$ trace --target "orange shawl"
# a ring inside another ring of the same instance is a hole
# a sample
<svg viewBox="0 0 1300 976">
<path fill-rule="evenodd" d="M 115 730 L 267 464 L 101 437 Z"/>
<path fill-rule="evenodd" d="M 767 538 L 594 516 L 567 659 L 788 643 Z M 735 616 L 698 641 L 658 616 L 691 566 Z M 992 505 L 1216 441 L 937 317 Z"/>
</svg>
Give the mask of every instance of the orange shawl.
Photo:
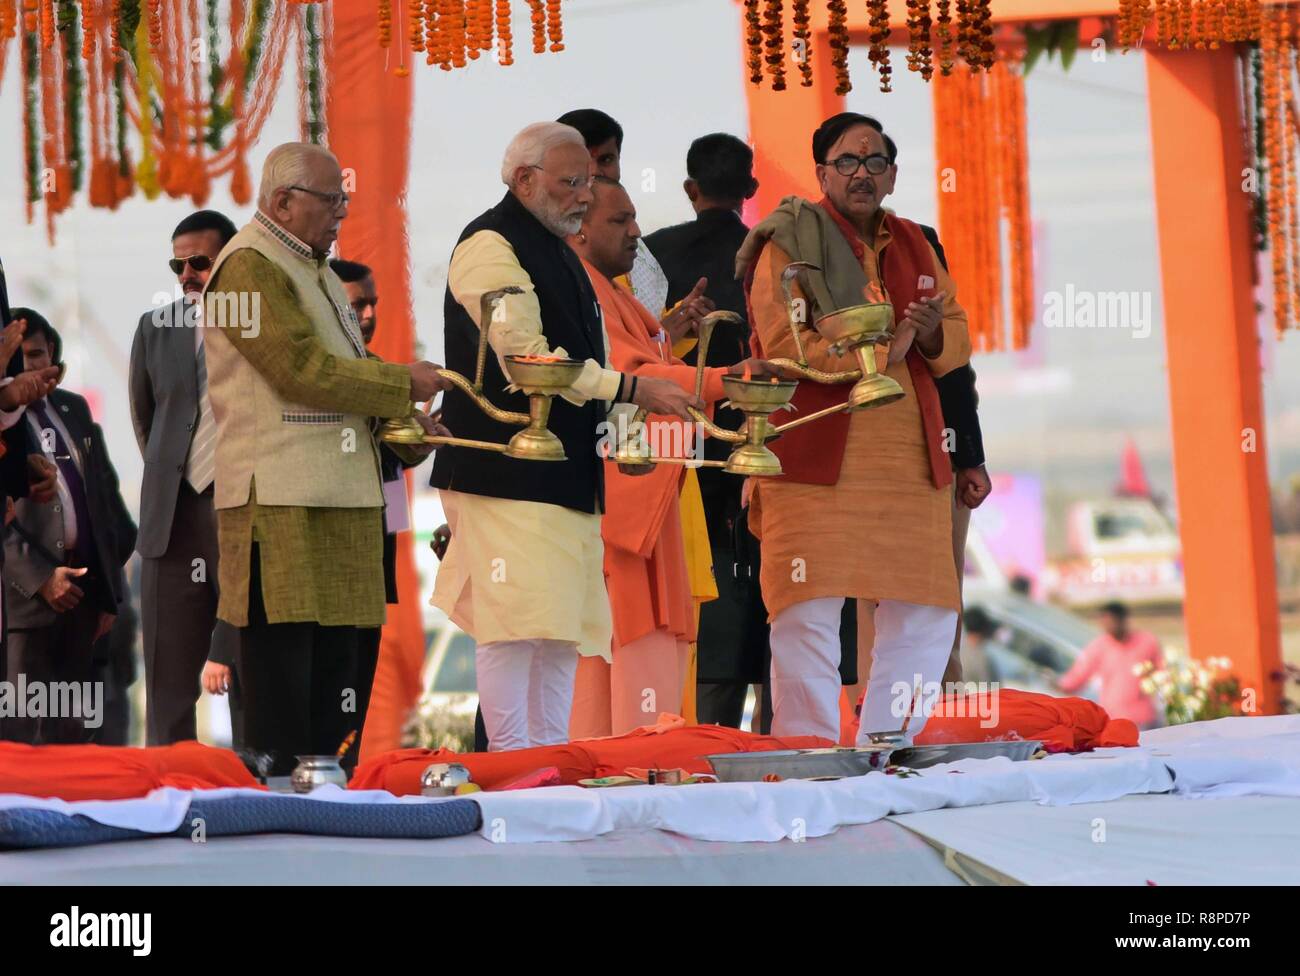
<svg viewBox="0 0 1300 976">
<path fill-rule="evenodd" d="M 606 470 L 606 510 L 601 522 L 606 555 L 604 565 L 613 616 L 615 649 L 663 628 L 687 642 L 695 640 L 695 611 L 689 584 L 678 504 L 684 468 L 677 464 L 659 464 L 649 475 L 626 476 L 609 464 Z M 671 380 L 686 390 L 694 390 L 695 368 L 671 356 L 667 334 L 656 319 L 627 289 L 603 276 L 595 267 L 584 261 L 602 311 L 609 342 L 611 367 L 625 373 Z M 693 426 L 663 415 L 651 415 L 647 420 L 657 434 L 676 424 L 685 427 L 680 436 L 652 436 L 649 441 L 658 454 L 668 453 L 670 445 L 691 443 Z M 709 404 L 723 397 L 722 380 L 726 368 L 706 368 L 703 398 Z"/>
</svg>

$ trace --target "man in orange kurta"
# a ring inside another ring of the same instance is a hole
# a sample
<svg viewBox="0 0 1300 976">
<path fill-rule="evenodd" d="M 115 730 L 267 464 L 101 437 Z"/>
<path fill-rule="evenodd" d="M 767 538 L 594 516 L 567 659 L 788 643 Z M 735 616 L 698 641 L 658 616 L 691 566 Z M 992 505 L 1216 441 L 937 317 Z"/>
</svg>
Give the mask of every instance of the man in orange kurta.
<svg viewBox="0 0 1300 976">
<path fill-rule="evenodd" d="M 756 230 L 770 239 L 749 267 L 751 323 L 764 356 L 795 358 L 798 353 L 779 279 L 793 259 L 817 265 L 795 292 L 809 310 L 799 330 L 809 365 L 829 373 L 857 368 L 854 356 L 834 353 L 812 325 L 817 317 L 864 302 L 886 300 L 894 305 L 895 331 L 891 346 L 877 348 L 878 367 L 902 386 L 904 399 L 871 409 L 828 417 L 793 430 L 771 445 L 783 462 L 784 477 L 759 481 L 753 493 L 750 526 L 762 542 L 762 590 L 772 621 L 773 735 L 812 734 L 836 739 L 839 728 L 839 621 L 844 598 L 877 601 L 872 669 L 861 732 L 897 730 L 910 710 L 915 687 L 940 681 L 951 645 L 959 599 L 951 542 L 952 469 L 943 450 L 943 420 L 933 379 L 969 361 L 970 346 L 965 313 L 956 302 L 954 286 L 918 226 L 879 207 L 888 159 L 880 123 L 852 112 L 826 120 L 813 137 L 814 160 L 824 199 L 816 204 L 790 197 Z M 802 381 L 793 417 L 845 399 L 849 389 Z M 908 724 L 909 737 L 919 733 L 926 717 L 916 713 Z"/>
<path fill-rule="evenodd" d="M 571 740 L 622 733 L 653 722 L 659 712 L 680 714 L 689 643 L 695 640 L 696 616 L 687 570 L 679 502 L 684 478 L 694 475 L 680 463 L 606 470 L 606 511 L 602 519 L 606 579 L 611 601 L 614 634 L 611 662 L 592 655 L 579 661 L 570 726 Z M 693 391 L 697 370 L 671 355 L 669 336 L 654 316 L 616 278 L 627 273 L 636 257 L 640 232 L 629 195 L 619 183 L 598 176 L 582 231 L 570 239 L 592 281 L 609 340 L 611 366 L 627 375 L 667 379 Z M 658 456 L 690 457 L 697 448 L 692 427 L 668 416 L 650 415 L 645 424 L 652 450 Z M 767 364 L 751 360 L 729 368 L 706 368 L 702 399 L 710 404 L 724 397 L 722 378 L 727 372 L 769 375 Z M 613 429 L 605 440 L 617 448 L 620 431 Z"/>
</svg>

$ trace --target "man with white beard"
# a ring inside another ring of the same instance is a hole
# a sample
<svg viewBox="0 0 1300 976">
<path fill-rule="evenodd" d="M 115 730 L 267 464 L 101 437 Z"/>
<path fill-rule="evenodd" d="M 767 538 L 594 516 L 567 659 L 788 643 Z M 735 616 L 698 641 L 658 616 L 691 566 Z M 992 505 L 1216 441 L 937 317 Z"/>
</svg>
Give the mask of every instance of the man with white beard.
<svg viewBox="0 0 1300 976">
<path fill-rule="evenodd" d="M 500 175 L 509 190 L 500 202 L 466 226 L 451 257 L 444 311 L 447 368 L 473 376 L 479 340 L 481 296 L 514 286 L 491 318 L 483 394 L 500 409 L 527 413 L 527 398 L 510 391 L 503 358 L 509 355 L 559 356 L 585 361 L 584 371 L 568 392 L 554 400 L 548 426 L 563 444 L 566 461 L 544 463 L 511 459 L 500 453 L 445 445 L 437 453 L 430 485 L 439 489 L 452 535 L 431 601 L 475 639 L 478 691 L 490 747 L 495 751 L 566 742 L 578 656 L 608 652 L 612 638 L 611 614 L 604 580 L 601 518 L 604 508 L 603 464 L 595 449 L 611 403 L 633 403 L 655 413 L 688 417 L 687 406 L 701 406 L 693 396 L 667 380 L 635 377 L 608 368 L 608 343 L 591 283 L 564 237 L 579 233 L 591 196 L 594 167 L 580 132 L 566 125 L 546 121 L 525 127 L 507 147 Z M 458 388 L 445 394 L 443 419 L 458 437 L 505 444 L 518 428 L 490 419 Z"/>
</svg>

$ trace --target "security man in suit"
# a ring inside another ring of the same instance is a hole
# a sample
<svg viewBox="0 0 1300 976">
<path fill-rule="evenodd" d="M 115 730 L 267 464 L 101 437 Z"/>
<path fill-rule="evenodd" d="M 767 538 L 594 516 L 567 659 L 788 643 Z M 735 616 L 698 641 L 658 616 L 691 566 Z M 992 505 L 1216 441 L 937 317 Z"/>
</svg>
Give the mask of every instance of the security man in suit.
<svg viewBox="0 0 1300 976">
<path fill-rule="evenodd" d="M 9 610 L 8 678 L 24 675 L 29 686 L 34 682 L 92 682 L 94 677 L 93 645 L 110 627 L 127 594 L 121 591 L 121 570 L 134 548 L 137 529 L 120 495 L 117 475 L 108 456 L 102 430 L 93 419 L 84 397 L 59 389 L 28 405 L 24 417 L 33 443 L 57 467 L 57 492 L 53 500 L 45 503 L 28 497 L 16 502 L 16 516 L 6 540 L 5 579 Z M 92 742 L 97 726 L 86 713 L 14 720 L 6 737 L 31 742 Z M 61 339 L 45 318 L 31 309 L 14 309 L 14 318 L 26 318 L 27 328 L 22 347 L 25 363 L 31 369 L 45 368 L 61 360 Z"/>
<path fill-rule="evenodd" d="M 195 706 L 202 686 L 217 695 L 229 691 L 234 745 L 241 745 L 238 679 L 233 670 L 237 639 L 233 628 L 215 618 L 218 600 L 218 543 L 213 501 L 215 468 L 209 448 L 215 437 L 215 424 L 207 394 L 207 375 L 199 297 L 221 249 L 237 232 L 232 222 L 219 212 L 205 210 L 189 215 L 173 231 L 171 269 L 176 274 L 183 297 L 170 305 L 160 305 L 140 317 L 130 358 L 129 397 L 134 431 L 145 462 L 140 504 L 141 604 L 146 684 L 146 736 L 149 746 L 196 738 Z"/>
</svg>

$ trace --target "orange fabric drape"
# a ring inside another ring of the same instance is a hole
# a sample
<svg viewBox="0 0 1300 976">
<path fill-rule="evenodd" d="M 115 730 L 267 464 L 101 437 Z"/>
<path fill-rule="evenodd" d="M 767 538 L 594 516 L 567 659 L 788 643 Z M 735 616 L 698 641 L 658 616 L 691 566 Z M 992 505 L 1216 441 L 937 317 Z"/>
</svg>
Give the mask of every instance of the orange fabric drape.
<svg viewBox="0 0 1300 976">
<path fill-rule="evenodd" d="M 488 791 L 499 787 L 528 773 L 547 767 L 557 767 L 562 785 L 572 785 L 585 778 L 623 774 L 629 768 L 680 768 L 692 773 L 712 772 L 704 756 L 714 754 L 826 747 L 834 743 L 811 735 L 777 738 L 711 725 L 673 727 L 647 726 L 619 736 L 502 752 L 460 754 L 448 750 L 406 749 L 381 756 L 358 767 L 348 787 L 352 789 L 384 789 L 397 795 L 419 794 L 421 772 L 432 762 L 460 762 L 468 768 L 474 781 Z"/>
<path fill-rule="evenodd" d="M 31 745 L 0 741 L 0 793 L 59 798 L 68 801 L 125 799 L 145 796 L 153 789 L 168 786 L 184 789 L 203 789 L 225 787 L 262 788 L 233 752 L 188 741 L 162 747 L 140 748 L 87 745 Z"/>
<path fill-rule="evenodd" d="M 409 164 L 412 93 L 411 79 L 385 70 L 385 58 L 375 50 L 375 9 L 367 4 L 334 5 L 332 32 L 325 54 L 326 69 L 334 82 L 329 87 L 326 110 L 330 146 L 344 169 L 346 190 L 353 195 L 348 217 L 341 224 L 337 254 L 372 267 L 384 312 L 371 348 L 384 359 L 402 363 L 413 360 L 414 332 L 409 271 L 409 245 L 404 204 Z M 428 595 L 420 593 L 410 532 L 398 535 L 397 572 L 400 603 L 389 608 L 362 745 L 361 760 L 398 747 L 402 725 L 420 693 L 420 675 L 425 653 L 425 639 L 419 603 Z"/>
</svg>

